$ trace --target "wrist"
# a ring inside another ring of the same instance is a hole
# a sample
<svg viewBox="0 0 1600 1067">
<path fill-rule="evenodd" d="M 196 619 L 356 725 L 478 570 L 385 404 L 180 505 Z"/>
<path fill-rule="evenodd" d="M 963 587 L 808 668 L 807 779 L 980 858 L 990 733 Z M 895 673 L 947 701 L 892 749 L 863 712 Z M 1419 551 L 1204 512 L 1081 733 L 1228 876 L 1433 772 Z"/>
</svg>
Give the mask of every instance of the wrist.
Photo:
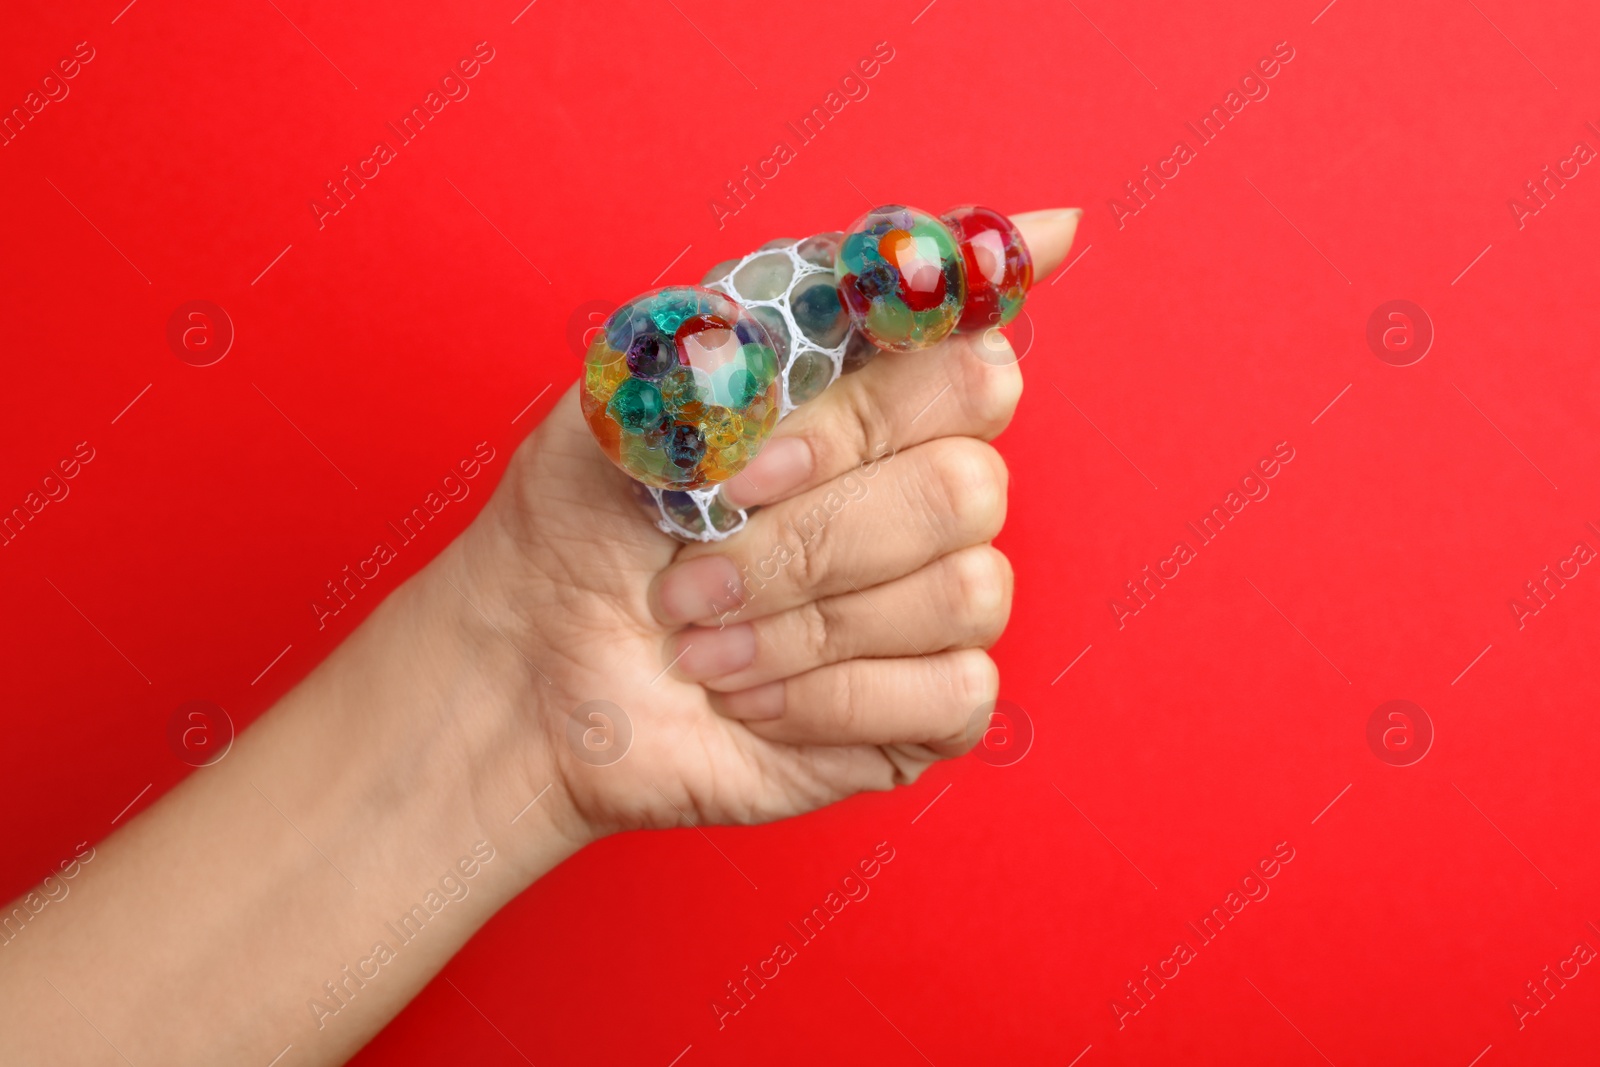
<svg viewBox="0 0 1600 1067">
<path fill-rule="evenodd" d="M 433 817 L 447 821 L 452 836 L 488 841 L 510 861 L 501 868 L 512 896 L 595 837 L 574 807 L 542 723 L 547 721 L 552 689 L 507 633 L 503 591 L 486 577 L 500 572 L 485 555 L 492 532 L 476 523 L 431 562 L 394 592 L 327 662 L 351 694 L 378 721 L 368 734 L 381 736 L 377 766 L 381 774 L 418 799 Z"/>
<path fill-rule="evenodd" d="M 526 883 L 533 881 L 561 859 L 601 836 L 583 815 L 563 774 L 564 713 L 561 671 L 538 639 L 538 620 L 556 598 L 546 582 L 528 567 L 519 542 L 502 527 L 492 505 L 393 597 L 397 624 L 419 631 L 413 639 L 424 677 L 415 714 L 443 731 L 432 746 L 440 764 L 436 773 L 459 784 L 478 824 L 505 840 L 512 854 L 526 854 Z"/>
<path fill-rule="evenodd" d="M 589 840 L 536 729 L 544 698 L 507 661 L 523 662 L 464 599 L 475 595 L 454 545 L 385 600 L 323 663 L 238 738 L 227 758 L 193 775 L 98 846 L 95 861 L 73 884 L 73 922 L 46 928 L 7 950 L 11 975 L 0 970 L 0 992 L 43 1015 L 71 1010 L 15 980 L 46 962 L 66 995 L 96 1004 L 95 1019 L 114 1034 L 142 1034 L 138 1062 L 264 1062 L 287 1042 L 321 1062 L 342 1062 L 393 1016 L 497 910 Z M 210 1019 L 216 1026 L 182 1026 L 179 1011 Z"/>
</svg>

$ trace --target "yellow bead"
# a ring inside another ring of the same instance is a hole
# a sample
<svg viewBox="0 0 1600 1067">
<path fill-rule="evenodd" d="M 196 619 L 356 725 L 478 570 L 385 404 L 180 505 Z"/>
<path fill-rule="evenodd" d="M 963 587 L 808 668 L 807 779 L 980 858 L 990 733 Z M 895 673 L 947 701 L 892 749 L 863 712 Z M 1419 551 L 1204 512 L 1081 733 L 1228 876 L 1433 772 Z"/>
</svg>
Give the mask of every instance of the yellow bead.
<svg viewBox="0 0 1600 1067">
<path fill-rule="evenodd" d="M 708 446 L 719 449 L 728 447 L 738 441 L 743 428 L 743 421 L 738 414 L 724 407 L 714 406 L 708 409 L 701 423 L 703 435 Z"/>
</svg>

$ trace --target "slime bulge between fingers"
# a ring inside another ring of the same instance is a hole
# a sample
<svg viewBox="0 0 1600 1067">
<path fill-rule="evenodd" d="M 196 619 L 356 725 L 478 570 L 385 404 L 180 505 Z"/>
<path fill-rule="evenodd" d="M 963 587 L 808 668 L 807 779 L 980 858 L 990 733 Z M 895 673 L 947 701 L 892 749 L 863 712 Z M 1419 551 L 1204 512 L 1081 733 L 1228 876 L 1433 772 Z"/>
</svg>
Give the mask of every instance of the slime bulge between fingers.
<svg viewBox="0 0 1600 1067">
<path fill-rule="evenodd" d="M 960 243 L 967 276 L 967 299 L 959 320 L 958 329 L 967 332 L 1009 324 L 1020 312 L 1033 279 L 1032 257 L 1019 230 L 1007 217 L 991 209 L 974 204 L 951 209 L 941 217 Z"/>
<path fill-rule="evenodd" d="M 835 267 L 841 294 L 855 324 L 879 348 L 909 352 L 936 344 L 955 330 L 967 298 L 967 274 L 962 250 L 947 224 L 929 214 L 910 207 L 891 205 L 870 210 L 845 233 Z"/>
<path fill-rule="evenodd" d="M 695 490 L 726 480 L 744 467 L 770 435 L 779 418 L 778 355 L 765 325 L 727 296 L 701 287 L 660 288 L 626 303 L 610 317 L 587 351 L 581 399 L 584 416 L 606 455 L 634 479 L 657 489 Z"/>
</svg>

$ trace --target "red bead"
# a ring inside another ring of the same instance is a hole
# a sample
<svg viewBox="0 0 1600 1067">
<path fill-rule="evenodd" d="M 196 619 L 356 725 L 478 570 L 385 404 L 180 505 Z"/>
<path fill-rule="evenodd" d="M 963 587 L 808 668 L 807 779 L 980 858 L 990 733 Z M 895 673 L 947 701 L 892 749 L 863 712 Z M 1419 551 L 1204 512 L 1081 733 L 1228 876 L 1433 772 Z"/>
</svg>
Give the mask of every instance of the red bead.
<svg viewBox="0 0 1600 1067">
<path fill-rule="evenodd" d="M 954 233 L 960 243 L 966 269 L 968 293 L 958 328 L 969 331 L 1009 323 L 1020 311 L 1025 294 L 1033 283 L 1033 267 L 1031 255 L 1021 234 L 1007 217 L 986 207 L 969 205 L 951 209 L 941 218 Z"/>
<path fill-rule="evenodd" d="M 719 316 L 708 314 L 697 314 L 687 318 L 679 325 L 673 337 L 680 349 L 687 338 L 697 333 L 713 329 L 730 329 L 731 325 Z"/>
</svg>

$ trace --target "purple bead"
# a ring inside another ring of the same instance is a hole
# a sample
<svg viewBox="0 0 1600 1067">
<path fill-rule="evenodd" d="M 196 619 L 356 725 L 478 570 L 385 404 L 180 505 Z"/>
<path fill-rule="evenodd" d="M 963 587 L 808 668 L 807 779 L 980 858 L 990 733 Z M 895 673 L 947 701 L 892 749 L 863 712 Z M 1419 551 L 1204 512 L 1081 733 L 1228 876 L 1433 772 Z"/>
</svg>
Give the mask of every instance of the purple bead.
<svg viewBox="0 0 1600 1067">
<path fill-rule="evenodd" d="M 761 324 L 751 319 L 745 319 L 735 323 L 735 334 L 741 344 L 758 344 L 773 347 L 771 339 L 767 335 Z"/>
<path fill-rule="evenodd" d="M 627 350 L 627 361 L 630 372 L 637 378 L 653 381 L 659 380 L 669 372 L 677 363 L 676 345 L 671 340 L 653 332 L 640 334 L 633 339 Z"/>
</svg>

